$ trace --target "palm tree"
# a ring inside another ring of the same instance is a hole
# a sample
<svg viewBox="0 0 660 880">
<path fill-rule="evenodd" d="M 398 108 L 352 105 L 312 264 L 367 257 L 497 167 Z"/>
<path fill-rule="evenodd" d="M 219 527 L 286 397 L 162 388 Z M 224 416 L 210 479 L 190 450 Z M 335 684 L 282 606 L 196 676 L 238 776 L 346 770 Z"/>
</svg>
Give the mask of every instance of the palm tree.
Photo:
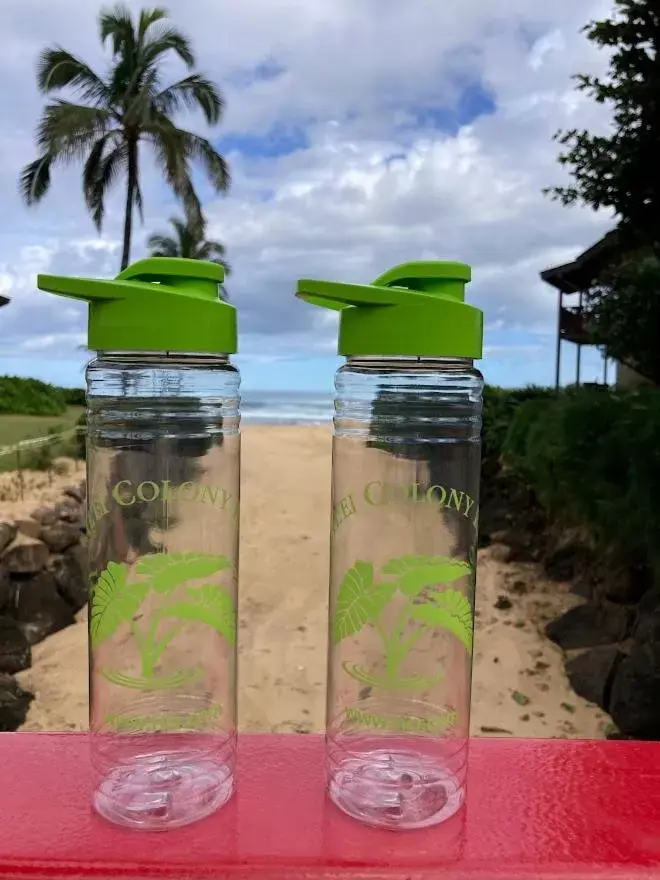
<svg viewBox="0 0 660 880">
<path fill-rule="evenodd" d="M 169 221 L 173 229 L 173 234 L 155 233 L 148 238 L 147 244 L 152 256 L 181 257 L 192 259 L 208 260 L 218 263 L 224 268 L 226 277 L 231 273 L 231 267 L 225 258 L 226 248 L 221 242 L 205 239 L 205 225 L 176 217 L 171 217 Z M 220 292 L 223 299 L 228 299 L 226 289 L 221 284 Z"/>
<path fill-rule="evenodd" d="M 111 63 L 106 75 L 99 75 L 84 62 L 58 46 L 44 49 L 38 61 L 37 80 L 40 91 L 47 95 L 69 87 L 79 103 L 57 98 L 46 105 L 37 128 L 38 158 L 23 168 L 20 180 L 21 193 L 28 205 L 37 204 L 49 189 L 53 165 L 84 161 L 83 186 L 85 201 L 98 230 L 102 229 L 106 193 L 122 174 L 127 179 L 121 268 L 129 263 L 134 208 L 142 218 L 143 204 L 139 173 L 142 144 L 150 147 L 165 179 L 193 221 L 202 224 L 201 206 L 191 177 L 191 162 L 199 160 L 215 192 L 226 191 L 231 181 L 226 163 L 208 139 L 176 126 L 171 116 L 183 109 L 200 109 L 211 126 L 220 121 L 224 101 L 218 88 L 205 75 L 193 72 L 171 85 L 162 87 L 162 65 L 169 53 L 175 53 L 191 72 L 196 62 L 189 40 L 178 30 L 167 23 L 168 13 L 162 8 L 144 9 L 135 21 L 127 8 L 121 5 L 100 12 L 99 32 L 102 45 L 111 44 Z"/>
</svg>

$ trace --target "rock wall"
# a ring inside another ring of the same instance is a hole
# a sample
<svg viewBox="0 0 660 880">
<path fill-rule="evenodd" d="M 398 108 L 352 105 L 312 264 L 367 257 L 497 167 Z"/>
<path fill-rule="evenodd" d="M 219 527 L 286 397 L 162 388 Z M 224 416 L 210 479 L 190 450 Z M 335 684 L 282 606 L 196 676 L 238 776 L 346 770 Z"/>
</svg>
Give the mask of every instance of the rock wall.
<svg viewBox="0 0 660 880">
<path fill-rule="evenodd" d="M 24 721 L 33 695 L 21 688 L 13 675 L 31 666 L 31 647 L 49 635 L 74 623 L 76 614 L 88 601 L 88 584 L 84 510 L 85 482 L 66 488 L 61 500 L 51 507 L 39 507 L 29 517 L 0 522 L 0 731 L 15 731 Z"/>
<path fill-rule="evenodd" d="M 511 479 L 500 477 L 490 481 L 480 513 L 481 544 L 497 543 L 506 546 L 505 561 L 535 562 L 542 567 L 547 578 L 571 582 L 571 590 L 585 601 L 546 625 L 546 636 L 564 650 L 566 673 L 576 693 L 599 706 L 611 716 L 617 729 L 612 731 L 612 737 L 660 740 L 660 588 L 648 567 L 622 563 L 578 529 L 569 529 L 549 520 L 530 492 Z"/>
</svg>

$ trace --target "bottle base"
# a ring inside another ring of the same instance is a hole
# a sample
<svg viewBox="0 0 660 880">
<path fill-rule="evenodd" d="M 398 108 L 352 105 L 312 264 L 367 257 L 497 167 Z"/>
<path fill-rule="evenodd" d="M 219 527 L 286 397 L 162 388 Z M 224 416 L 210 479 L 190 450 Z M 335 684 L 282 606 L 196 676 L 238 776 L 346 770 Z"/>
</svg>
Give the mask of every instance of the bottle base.
<svg viewBox="0 0 660 880">
<path fill-rule="evenodd" d="M 160 755 L 139 757 L 130 765 L 116 768 L 105 777 L 94 792 L 93 801 L 95 810 L 108 821 L 127 827 L 149 830 L 167 830 L 184 826 L 203 819 L 224 805 L 232 797 L 234 786 L 233 775 L 229 767 L 205 759 L 197 760 L 188 756 Z"/>
<path fill-rule="evenodd" d="M 421 829 L 442 823 L 457 813 L 464 801 L 465 791 L 456 776 L 428 757 L 403 751 L 379 750 L 368 753 L 347 755 L 331 769 L 328 789 L 330 798 L 338 808 L 351 817 L 369 825 L 397 830 Z"/>
</svg>

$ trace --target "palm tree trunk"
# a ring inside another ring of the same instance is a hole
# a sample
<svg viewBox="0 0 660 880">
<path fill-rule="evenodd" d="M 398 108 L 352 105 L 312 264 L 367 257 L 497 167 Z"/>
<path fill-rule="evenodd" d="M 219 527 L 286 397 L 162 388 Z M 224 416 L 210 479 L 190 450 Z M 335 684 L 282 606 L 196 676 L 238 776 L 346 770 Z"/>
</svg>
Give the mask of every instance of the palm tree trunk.
<svg viewBox="0 0 660 880">
<path fill-rule="evenodd" d="M 121 265 L 122 270 L 128 266 L 130 258 L 133 212 L 137 182 L 138 168 L 138 148 L 137 141 L 129 141 L 127 145 L 128 149 L 128 166 L 126 200 L 123 240 L 123 245 Z"/>
</svg>

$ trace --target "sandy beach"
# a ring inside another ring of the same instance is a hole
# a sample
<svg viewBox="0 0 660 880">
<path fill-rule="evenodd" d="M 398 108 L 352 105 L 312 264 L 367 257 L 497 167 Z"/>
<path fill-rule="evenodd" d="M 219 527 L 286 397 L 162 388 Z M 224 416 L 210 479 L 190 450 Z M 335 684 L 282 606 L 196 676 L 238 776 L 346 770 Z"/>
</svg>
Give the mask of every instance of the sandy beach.
<svg viewBox="0 0 660 880">
<path fill-rule="evenodd" d="M 244 431 L 243 450 L 239 623 L 240 642 L 239 728 L 244 731 L 309 732 L 324 728 L 330 466 L 330 429 L 325 427 L 249 427 Z M 599 708 L 574 695 L 564 675 L 562 653 L 543 635 L 543 624 L 578 601 L 563 584 L 541 580 L 536 566 L 504 563 L 498 545 L 481 551 L 479 559 L 472 709 L 473 735 L 602 738 L 609 719 Z M 23 685 L 36 694 L 24 730 L 73 730 L 87 727 L 87 687 L 86 624 L 83 620 L 51 637 L 33 648 L 33 667 L 18 676 Z M 70 475 L 23 490 L 31 507 L 72 480 Z M 3 499 L 0 479 L 1 512 L 26 511 L 25 500 Z"/>
</svg>

